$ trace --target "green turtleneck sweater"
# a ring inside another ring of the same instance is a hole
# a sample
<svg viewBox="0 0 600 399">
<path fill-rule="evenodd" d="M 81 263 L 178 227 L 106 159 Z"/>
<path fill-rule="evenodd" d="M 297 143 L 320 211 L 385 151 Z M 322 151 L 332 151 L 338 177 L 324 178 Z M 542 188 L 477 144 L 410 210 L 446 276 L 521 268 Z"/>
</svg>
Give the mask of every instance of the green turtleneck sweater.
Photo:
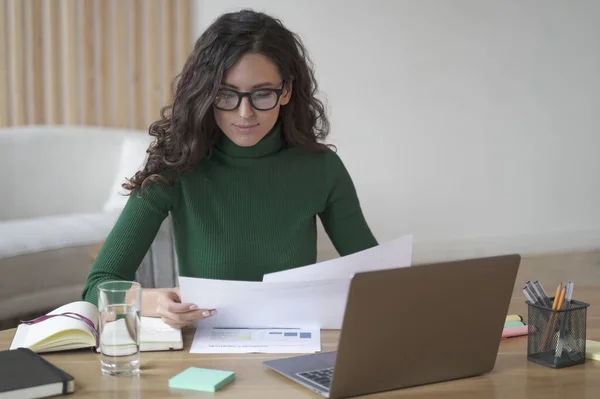
<svg viewBox="0 0 600 399">
<path fill-rule="evenodd" d="M 210 157 L 179 177 L 171 187 L 156 182 L 148 185 L 143 197 L 131 196 L 95 260 L 83 291 L 83 300 L 97 304 L 97 284 L 107 280 L 134 280 L 136 271 L 165 219 L 170 213 L 180 276 L 235 280 L 261 281 L 264 274 L 316 263 L 317 255 L 317 239 L 316 216 L 319 216 L 326 231 L 339 254 L 343 256 L 375 246 L 377 242 L 364 219 L 354 185 L 340 158 L 332 151 L 312 152 L 286 147 L 280 131 L 277 127 L 253 147 L 239 147 L 222 134 Z"/>
</svg>

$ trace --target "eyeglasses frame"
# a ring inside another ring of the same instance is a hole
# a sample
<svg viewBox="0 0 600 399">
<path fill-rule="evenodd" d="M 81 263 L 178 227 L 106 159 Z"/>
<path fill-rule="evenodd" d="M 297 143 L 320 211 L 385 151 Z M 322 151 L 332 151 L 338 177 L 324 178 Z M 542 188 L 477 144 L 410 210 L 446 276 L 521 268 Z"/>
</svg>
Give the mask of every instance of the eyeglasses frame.
<svg viewBox="0 0 600 399">
<path fill-rule="evenodd" d="M 284 80 L 282 84 L 281 88 L 277 89 L 269 88 L 261 88 L 248 92 L 239 92 L 235 90 L 231 89 L 220 89 L 219 92 L 223 91 L 227 91 L 235 93 L 238 97 L 238 101 L 235 107 L 230 109 L 222 108 L 216 105 L 216 102 L 213 102 L 214 107 L 220 110 L 225 111 L 233 111 L 239 108 L 241 102 L 244 97 L 248 97 L 250 105 L 257 111 L 266 111 L 274 109 L 279 103 L 281 97 L 283 93 L 285 87 L 286 81 Z M 257 108 L 254 104 L 252 100 L 252 94 L 259 91 L 265 91 L 274 92 L 277 96 L 276 102 L 273 107 L 265 109 Z"/>
</svg>

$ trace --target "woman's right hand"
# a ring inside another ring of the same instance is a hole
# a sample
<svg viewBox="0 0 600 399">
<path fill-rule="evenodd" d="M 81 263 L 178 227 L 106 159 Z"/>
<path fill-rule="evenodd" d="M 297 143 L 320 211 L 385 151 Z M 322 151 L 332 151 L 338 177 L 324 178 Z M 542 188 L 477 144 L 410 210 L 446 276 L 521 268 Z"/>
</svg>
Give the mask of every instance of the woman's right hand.
<svg viewBox="0 0 600 399">
<path fill-rule="evenodd" d="M 216 314 L 216 309 L 198 309 L 194 304 L 182 304 L 179 294 L 179 288 L 175 288 L 158 292 L 157 303 L 157 307 L 156 311 L 158 315 L 165 323 L 174 328 L 182 328 L 203 319 L 207 318 Z"/>
</svg>

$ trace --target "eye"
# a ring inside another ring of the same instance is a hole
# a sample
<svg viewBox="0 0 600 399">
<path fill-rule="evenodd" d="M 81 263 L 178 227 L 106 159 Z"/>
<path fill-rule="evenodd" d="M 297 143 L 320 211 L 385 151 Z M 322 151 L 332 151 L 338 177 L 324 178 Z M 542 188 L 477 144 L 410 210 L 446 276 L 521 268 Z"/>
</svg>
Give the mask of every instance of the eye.
<svg viewBox="0 0 600 399">
<path fill-rule="evenodd" d="M 268 98 L 273 95 L 273 92 L 268 90 L 260 90 L 253 93 L 253 95 L 254 97 L 259 99 L 262 98 Z"/>
<path fill-rule="evenodd" d="M 227 90 L 222 90 L 218 92 L 217 97 L 224 100 L 236 97 L 236 95 L 234 92 Z"/>
</svg>

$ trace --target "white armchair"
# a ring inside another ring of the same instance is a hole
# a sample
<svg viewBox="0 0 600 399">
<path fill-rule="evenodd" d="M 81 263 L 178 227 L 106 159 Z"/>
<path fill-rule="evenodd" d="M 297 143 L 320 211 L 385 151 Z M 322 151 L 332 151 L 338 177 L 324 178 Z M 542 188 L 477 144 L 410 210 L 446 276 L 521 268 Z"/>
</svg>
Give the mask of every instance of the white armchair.
<svg viewBox="0 0 600 399">
<path fill-rule="evenodd" d="M 81 126 L 26 126 L 0 129 L 0 320 L 42 312 L 79 299 L 91 264 L 89 255 L 93 245 L 104 241 L 128 198 L 119 194 L 121 183 L 142 165 L 151 138 L 145 131 Z M 177 270 L 170 225 L 167 219 L 138 271 L 137 278 L 145 287 L 173 286 L 177 280 Z"/>
</svg>

